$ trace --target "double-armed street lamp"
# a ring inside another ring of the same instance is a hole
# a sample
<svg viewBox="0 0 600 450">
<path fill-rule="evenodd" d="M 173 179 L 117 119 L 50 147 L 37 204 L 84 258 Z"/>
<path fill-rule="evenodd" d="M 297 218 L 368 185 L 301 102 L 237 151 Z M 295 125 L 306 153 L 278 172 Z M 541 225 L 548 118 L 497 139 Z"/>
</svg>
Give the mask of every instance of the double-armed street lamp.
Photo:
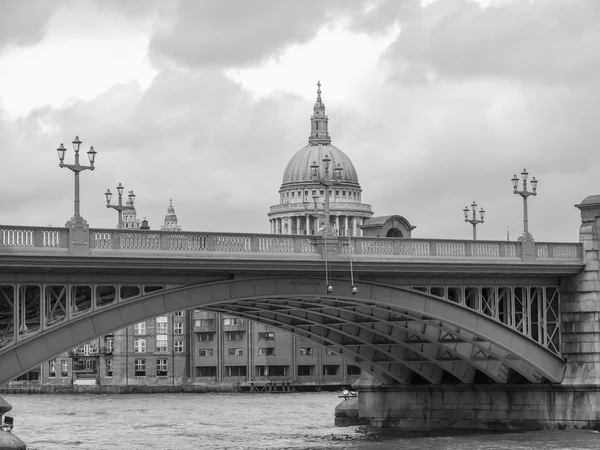
<svg viewBox="0 0 600 450">
<path fill-rule="evenodd" d="M 327 245 L 327 237 L 334 238 L 335 236 L 331 225 L 330 216 L 330 197 L 329 193 L 330 187 L 340 182 L 342 167 L 338 164 L 334 169 L 335 173 L 333 179 L 330 178 L 330 166 L 331 160 L 327 154 L 322 160 L 324 171 L 324 177 L 320 176 L 319 166 L 315 160 L 311 166 L 312 179 L 325 187 L 324 205 L 325 219 L 325 226 L 323 232 L 323 238 L 325 261 L 326 289 L 326 294 L 332 294 L 334 291 L 334 286 L 329 283 L 327 254 L 328 250 Z M 314 196 L 313 199 L 315 203 L 315 209 L 317 209 L 317 204 L 318 196 Z"/>
<path fill-rule="evenodd" d="M 538 182 L 534 176 L 529 183 L 531 183 L 532 191 L 528 191 L 527 186 L 527 179 L 529 174 L 524 168 L 521 177 L 523 182 L 523 186 L 522 190 L 518 190 L 519 179 L 516 174 L 512 177 L 513 189 L 513 193 L 521 195 L 523 199 L 523 207 L 524 227 L 523 234 L 521 239 L 529 241 L 529 240 L 533 240 L 533 236 L 529 233 L 528 228 L 528 218 L 527 201 L 527 197 L 537 195 L 536 191 Z"/>
<path fill-rule="evenodd" d="M 123 224 L 122 213 L 126 210 L 133 210 L 135 209 L 133 205 L 136 196 L 133 191 L 129 191 L 128 196 L 128 202 L 125 206 L 122 202 L 124 188 L 121 183 L 117 186 L 118 200 L 118 204 L 113 206 L 110 202 L 113 194 L 108 188 L 105 194 L 107 203 L 105 207 L 115 209 L 118 213 L 118 229 L 123 229 Z"/>
<path fill-rule="evenodd" d="M 463 211 L 465 216 L 465 222 L 471 223 L 473 227 L 473 240 L 476 240 L 476 228 L 477 224 L 484 222 L 484 218 L 485 212 L 482 206 L 479 212 L 480 214 L 480 219 L 476 219 L 477 205 L 474 200 L 471 205 L 472 211 L 472 218 L 469 218 L 469 210 L 466 205 Z"/>
<path fill-rule="evenodd" d="M 65 153 L 66 149 L 62 143 L 60 145 L 57 151 L 59 159 L 59 167 L 65 167 L 74 172 L 75 176 L 74 212 L 73 222 L 82 222 L 83 221 L 80 215 L 80 196 L 79 177 L 79 173 L 85 170 L 93 170 L 95 169 L 94 165 L 96 152 L 92 146 L 87 153 L 90 162 L 90 166 L 81 165 L 79 162 L 79 152 L 82 141 L 81 143 L 78 136 L 76 136 L 74 141 L 72 141 L 75 153 L 75 164 L 65 164 L 64 161 Z"/>
<path fill-rule="evenodd" d="M 324 176 L 320 178 L 319 167 L 315 160 L 311 166 L 311 168 L 313 181 L 316 181 L 325 187 L 324 205 L 325 219 L 326 220 L 324 233 L 329 234 L 333 232 L 330 221 L 330 198 L 329 191 L 331 186 L 338 184 L 341 177 L 342 168 L 339 163 L 334 169 L 335 173 L 333 179 L 330 178 L 330 173 L 329 171 L 331 160 L 327 154 L 322 160 L 324 169 Z M 315 207 L 316 208 L 318 196 L 314 196 Z"/>
</svg>

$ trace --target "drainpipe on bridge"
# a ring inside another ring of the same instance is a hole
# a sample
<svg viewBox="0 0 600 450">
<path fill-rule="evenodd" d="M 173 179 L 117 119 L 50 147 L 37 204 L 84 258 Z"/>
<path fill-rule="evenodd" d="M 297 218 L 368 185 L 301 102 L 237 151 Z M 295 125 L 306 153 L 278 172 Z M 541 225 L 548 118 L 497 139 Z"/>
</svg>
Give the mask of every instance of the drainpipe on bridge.
<svg viewBox="0 0 600 450">
<path fill-rule="evenodd" d="M 66 226 L 69 230 L 69 254 L 77 256 L 83 256 L 90 255 L 90 235 L 88 223 L 80 216 L 76 216 L 66 223 Z"/>
</svg>

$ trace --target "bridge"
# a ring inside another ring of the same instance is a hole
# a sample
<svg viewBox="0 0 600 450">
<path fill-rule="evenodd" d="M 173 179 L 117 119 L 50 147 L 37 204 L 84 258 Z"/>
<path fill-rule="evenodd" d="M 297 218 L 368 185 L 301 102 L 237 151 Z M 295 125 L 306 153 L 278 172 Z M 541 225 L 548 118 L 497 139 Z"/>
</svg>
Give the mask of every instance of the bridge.
<svg viewBox="0 0 600 450">
<path fill-rule="evenodd" d="M 364 370 L 355 386 L 360 392 L 355 404 L 339 407 L 338 423 L 369 423 L 382 426 L 450 426 L 557 427 L 599 427 L 596 411 L 599 381 L 596 373 L 597 343 L 587 340 L 600 328 L 588 318 L 598 312 L 598 219 L 600 215 L 600 198 L 593 196 L 578 205 L 582 212 L 581 240 L 577 243 L 518 241 L 484 241 L 255 234 L 102 229 L 0 226 L 0 385 L 58 354 L 104 334 L 165 313 L 192 308 L 230 314 L 274 326 L 329 348 Z"/>
</svg>

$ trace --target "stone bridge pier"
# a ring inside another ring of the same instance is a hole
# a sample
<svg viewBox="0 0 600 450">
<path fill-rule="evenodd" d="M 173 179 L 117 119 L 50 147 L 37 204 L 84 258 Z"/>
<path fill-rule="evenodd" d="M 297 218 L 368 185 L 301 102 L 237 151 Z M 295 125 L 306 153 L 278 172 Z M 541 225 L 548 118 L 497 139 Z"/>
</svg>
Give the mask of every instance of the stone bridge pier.
<svg viewBox="0 0 600 450">
<path fill-rule="evenodd" d="M 343 401 L 336 409 L 336 424 L 340 426 L 366 424 L 382 427 L 415 428 L 452 428 L 529 430 L 552 429 L 600 429 L 600 194 L 586 198 L 576 206 L 581 212 L 580 241 L 583 245 L 585 266 L 580 274 L 560 279 L 561 295 L 561 356 L 565 362 L 564 376 L 561 383 L 552 383 L 542 378 L 542 382 L 534 384 L 509 375 L 507 383 L 478 383 L 477 377 L 472 384 L 404 385 L 387 383 L 363 372 L 362 376 L 353 386 L 359 396 Z"/>
</svg>

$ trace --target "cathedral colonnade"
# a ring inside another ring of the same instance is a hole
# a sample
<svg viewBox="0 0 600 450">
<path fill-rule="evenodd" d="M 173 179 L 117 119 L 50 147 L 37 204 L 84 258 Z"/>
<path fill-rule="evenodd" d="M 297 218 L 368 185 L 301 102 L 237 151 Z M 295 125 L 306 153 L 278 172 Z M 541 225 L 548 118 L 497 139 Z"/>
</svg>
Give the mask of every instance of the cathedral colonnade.
<svg viewBox="0 0 600 450">
<path fill-rule="evenodd" d="M 270 234 L 277 234 L 306 235 L 318 235 L 320 230 L 320 222 L 324 219 L 308 215 L 290 215 L 270 219 Z M 360 226 L 363 225 L 368 218 L 364 217 L 348 215 L 332 215 L 331 218 L 332 225 L 339 236 L 352 237 L 356 236 L 360 237 L 363 235 Z"/>
</svg>

